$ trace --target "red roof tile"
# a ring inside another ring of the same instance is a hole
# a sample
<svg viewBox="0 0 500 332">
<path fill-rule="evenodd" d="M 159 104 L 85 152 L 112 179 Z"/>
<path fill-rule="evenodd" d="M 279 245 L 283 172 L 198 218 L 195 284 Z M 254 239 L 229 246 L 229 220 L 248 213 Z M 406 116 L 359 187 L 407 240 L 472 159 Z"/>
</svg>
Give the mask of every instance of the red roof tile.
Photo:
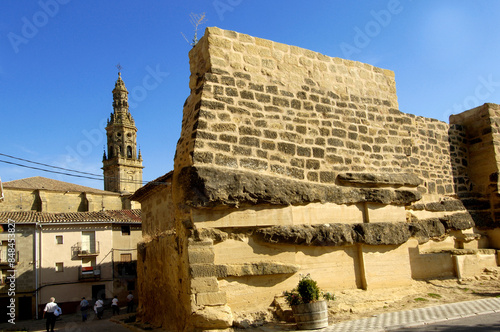
<svg viewBox="0 0 500 332">
<path fill-rule="evenodd" d="M 134 223 L 141 224 L 141 209 L 135 209 L 133 210 L 112 210 L 89 212 L 54 213 L 29 211 L 15 212 L 0 212 L 0 223 L 7 223 L 9 219 L 13 220 L 17 223 L 54 223 L 52 224 L 90 222 L 101 223 Z"/>
</svg>

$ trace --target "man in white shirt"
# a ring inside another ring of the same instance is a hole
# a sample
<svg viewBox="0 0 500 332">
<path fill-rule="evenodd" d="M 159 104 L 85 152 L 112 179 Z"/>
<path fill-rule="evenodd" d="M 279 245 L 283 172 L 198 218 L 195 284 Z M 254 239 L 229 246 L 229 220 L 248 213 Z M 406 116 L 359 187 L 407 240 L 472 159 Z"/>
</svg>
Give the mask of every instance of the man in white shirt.
<svg viewBox="0 0 500 332">
<path fill-rule="evenodd" d="M 43 317 L 46 318 L 46 331 L 49 332 L 54 332 L 54 328 L 56 320 L 56 317 L 54 313 L 58 307 L 57 303 L 55 303 L 55 298 L 51 297 L 49 302 L 46 305 L 44 310 Z"/>
<path fill-rule="evenodd" d="M 112 314 L 115 315 L 119 315 L 119 308 L 118 304 L 119 302 L 117 297 L 116 294 L 112 300 L 111 306 L 112 308 Z"/>
<path fill-rule="evenodd" d="M 102 319 L 103 314 L 104 310 L 104 304 L 103 300 L 99 299 L 95 302 L 94 309 L 95 313 L 96 313 L 98 319 Z"/>
</svg>

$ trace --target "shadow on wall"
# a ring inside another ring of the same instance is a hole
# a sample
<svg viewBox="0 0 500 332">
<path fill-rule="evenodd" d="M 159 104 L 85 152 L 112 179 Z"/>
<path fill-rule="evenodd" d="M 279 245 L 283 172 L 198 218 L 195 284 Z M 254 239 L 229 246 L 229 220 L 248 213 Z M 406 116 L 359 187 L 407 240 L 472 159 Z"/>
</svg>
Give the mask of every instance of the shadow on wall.
<svg viewBox="0 0 500 332">
<path fill-rule="evenodd" d="M 316 246 L 296 245 L 280 243 L 272 244 L 259 241 L 250 236 L 248 240 L 248 245 L 252 248 L 253 254 L 263 256 L 275 256 L 285 253 L 293 253 L 295 258 L 293 262 L 285 262 L 288 263 L 302 265 L 312 259 L 316 262 L 318 258 L 325 257 L 324 263 L 332 267 L 336 265 L 337 262 L 327 261 L 337 254 L 347 257 L 352 263 L 353 275 L 355 279 L 355 284 L 357 288 L 362 289 L 363 287 L 362 273 L 359 258 L 360 254 L 358 245 L 344 246 L 340 247 L 328 246 Z M 269 285 L 269 281 L 265 278 L 238 278 L 237 281 L 248 285 L 265 287 Z M 277 284 L 291 277 L 291 275 L 273 275 L 277 279 L 272 282 Z M 307 268 L 301 273 L 306 273 Z M 296 257 L 300 253 L 301 258 Z M 391 249 L 380 249 L 386 251 Z"/>
<path fill-rule="evenodd" d="M 492 192 L 480 192 L 477 187 L 472 181 L 470 177 L 471 173 L 482 173 L 475 169 L 471 169 L 471 162 L 469 152 L 471 145 L 475 142 L 481 143 L 484 138 L 474 137 L 469 137 L 466 126 L 458 124 L 451 124 L 448 132 L 450 144 L 450 161 L 452 167 L 455 193 L 469 212 L 476 226 L 482 228 L 493 228 L 496 226 L 491 213 L 490 195 L 495 199 L 497 190 L 495 177 L 499 177 L 497 172 L 489 175 L 490 186 L 489 191 L 493 185 L 494 189 Z M 487 160 L 494 157 L 494 153 L 493 149 L 482 149 L 481 159 Z"/>
</svg>

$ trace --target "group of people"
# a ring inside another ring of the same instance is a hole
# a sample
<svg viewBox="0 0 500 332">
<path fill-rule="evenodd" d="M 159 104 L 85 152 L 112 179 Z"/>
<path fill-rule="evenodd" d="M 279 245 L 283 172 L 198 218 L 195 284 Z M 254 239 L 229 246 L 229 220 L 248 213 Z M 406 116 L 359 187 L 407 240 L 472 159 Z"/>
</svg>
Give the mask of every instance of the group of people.
<svg viewBox="0 0 500 332">
<path fill-rule="evenodd" d="M 57 304 L 54 297 L 51 297 L 49 302 L 46 305 L 44 310 L 43 317 L 46 318 L 46 332 L 53 332 L 56 320 L 58 316 L 62 314 L 62 310 Z M 80 309 L 82 317 L 82 322 L 85 322 L 88 318 L 88 312 L 90 308 L 90 305 L 88 301 L 85 297 L 82 297 L 80 304 Z M 104 311 L 104 303 L 103 299 L 97 299 L 94 304 L 93 308 L 96 316 L 98 319 L 102 319 Z M 120 310 L 119 307 L 119 301 L 116 294 L 111 301 L 112 315 L 118 315 Z M 132 292 L 129 292 L 126 299 L 127 301 L 127 313 L 133 312 L 134 303 L 133 299 L 134 299 Z"/>
</svg>

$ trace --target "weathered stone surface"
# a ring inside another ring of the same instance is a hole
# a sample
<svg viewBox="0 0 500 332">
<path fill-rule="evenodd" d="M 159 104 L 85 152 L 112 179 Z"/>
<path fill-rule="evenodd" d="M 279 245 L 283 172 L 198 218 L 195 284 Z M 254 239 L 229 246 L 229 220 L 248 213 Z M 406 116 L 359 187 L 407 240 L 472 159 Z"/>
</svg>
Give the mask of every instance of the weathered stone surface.
<svg viewBox="0 0 500 332">
<path fill-rule="evenodd" d="M 446 233 L 446 229 L 439 219 L 433 218 L 415 222 L 410 222 L 409 229 L 413 237 L 417 238 L 420 244 L 427 242 L 432 238 L 436 238 L 440 237 Z"/>
<path fill-rule="evenodd" d="M 337 178 L 340 182 L 357 184 L 380 185 L 407 186 L 411 186 L 416 187 L 422 184 L 424 181 L 417 176 L 418 175 L 407 173 L 377 174 L 378 173 L 352 173 L 342 173 L 338 174 Z"/>
<path fill-rule="evenodd" d="M 228 237 L 228 233 L 225 232 L 218 229 L 212 228 L 202 228 L 201 230 L 197 228 L 194 232 L 194 235 L 197 240 L 205 239 L 207 238 L 212 239 L 214 244 L 217 243 L 225 241 Z"/>
<path fill-rule="evenodd" d="M 213 250 L 209 248 L 201 249 L 194 249 L 190 248 L 188 252 L 188 255 L 190 264 L 209 264 L 214 262 L 214 255 Z"/>
<path fill-rule="evenodd" d="M 208 305 L 222 305 L 226 304 L 227 299 L 226 297 L 226 293 L 224 292 L 217 291 L 215 292 L 204 292 L 196 293 L 196 304 L 201 306 Z"/>
<path fill-rule="evenodd" d="M 238 276 L 236 277 L 245 276 L 265 275 L 284 274 L 291 274 L 295 273 L 299 270 L 299 266 L 290 264 L 286 264 L 277 262 L 261 262 L 257 263 L 231 264 L 216 265 L 217 275 L 218 278 L 225 278 L 229 276 Z"/>
<path fill-rule="evenodd" d="M 474 221 L 469 213 L 456 213 L 451 215 L 440 218 L 441 222 L 444 224 L 446 229 L 459 230 L 463 230 L 468 229 L 474 226 L 476 226 L 475 225 Z"/>
<path fill-rule="evenodd" d="M 444 200 L 440 202 L 434 202 L 425 204 L 425 210 L 434 212 L 441 211 L 456 211 L 465 210 L 465 208 L 463 204 L 460 200 L 452 199 L 447 199 L 449 200 Z"/>
<path fill-rule="evenodd" d="M 410 237 L 414 237 L 418 239 L 419 243 L 424 243 L 433 238 L 439 238 L 446 234 L 447 230 L 467 229 L 473 226 L 469 223 L 473 220 L 465 214 L 455 214 L 441 218 L 433 218 L 422 220 L 416 220 L 408 223 L 404 222 L 394 223 L 378 223 L 344 224 L 307 225 L 279 226 L 258 229 L 253 233 L 258 239 L 264 242 L 312 246 L 344 246 L 359 243 L 374 245 L 399 245 L 405 243 Z"/>
<path fill-rule="evenodd" d="M 198 327 L 204 330 L 209 329 L 223 329 L 228 328 L 232 325 L 233 321 L 233 316 L 230 307 L 226 305 L 222 305 L 220 306 L 205 306 L 198 310 L 193 313 L 189 319 L 193 325 L 193 326 Z"/>
<path fill-rule="evenodd" d="M 449 252 L 453 255 L 475 255 L 479 254 L 494 255 L 497 253 L 495 249 L 452 249 L 450 250 L 446 250 Z"/>
<path fill-rule="evenodd" d="M 422 194 L 415 190 L 399 190 L 375 188 L 348 188 L 331 185 L 322 185 L 269 176 L 256 173 L 210 167 L 199 166 L 182 168 L 177 184 L 186 188 L 186 204 L 195 207 L 209 207 L 222 204 L 236 206 L 243 203 L 258 204 L 264 203 L 280 205 L 300 204 L 312 202 L 333 202 L 339 204 L 350 204 L 362 202 L 371 202 L 384 204 L 407 205 L 420 199 Z"/>
<path fill-rule="evenodd" d="M 192 293 L 196 293 L 215 292 L 219 290 L 217 278 L 215 277 L 197 277 L 199 278 L 195 278 L 191 279 L 191 291 Z"/>
<path fill-rule="evenodd" d="M 275 243 L 285 243 L 301 245 L 330 246 L 341 246 L 354 244 L 356 240 L 356 235 L 353 230 L 351 225 L 345 224 L 325 224 L 327 225 L 310 226 L 306 225 L 288 226 L 276 226 L 268 228 L 259 229 L 255 233 L 257 237 L 266 242 Z"/>
<path fill-rule="evenodd" d="M 368 223 L 364 224 L 354 224 L 354 230 L 357 234 L 357 238 L 358 242 L 373 245 L 399 245 L 404 243 L 411 237 L 411 233 L 409 229 L 409 225 L 405 223 Z"/>
<path fill-rule="evenodd" d="M 202 277 L 212 277 L 216 275 L 216 272 L 215 265 L 211 264 L 190 264 L 190 274 L 193 278 Z"/>
<path fill-rule="evenodd" d="M 403 223 L 368 223 L 366 224 L 336 224 L 318 225 L 276 226 L 258 230 L 254 233 L 263 241 L 274 243 L 282 243 L 313 246 L 340 246 L 351 245 L 357 243 L 362 243 L 374 245 L 398 245 L 406 242 L 411 235 L 409 228 L 409 224 Z"/>
</svg>

